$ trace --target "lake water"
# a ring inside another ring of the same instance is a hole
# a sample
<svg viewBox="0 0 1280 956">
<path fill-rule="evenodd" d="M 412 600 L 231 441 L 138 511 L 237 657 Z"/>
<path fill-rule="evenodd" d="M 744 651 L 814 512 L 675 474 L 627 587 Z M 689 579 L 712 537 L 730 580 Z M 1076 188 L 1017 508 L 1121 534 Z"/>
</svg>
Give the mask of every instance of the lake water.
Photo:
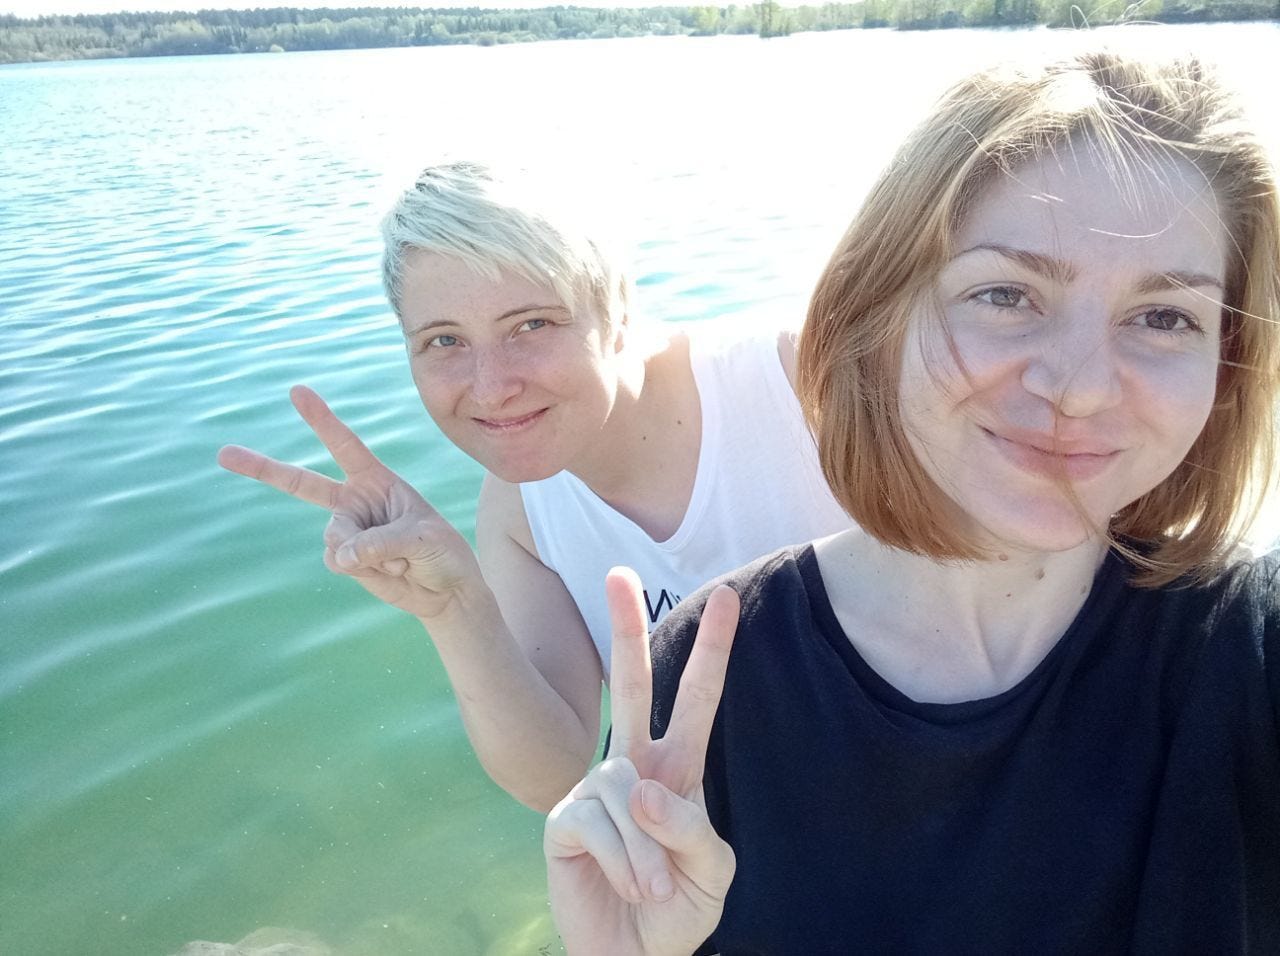
<svg viewBox="0 0 1280 956">
<path fill-rule="evenodd" d="M 470 535 L 480 469 L 441 439 L 419 405 L 377 276 L 377 221 L 392 196 L 427 161 L 468 155 L 519 163 L 578 180 L 631 237 L 642 310 L 657 321 L 798 316 L 827 253 L 889 150 L 947 78 L 996 55 L 1066 41 L 1044 32 L 876 33 L 661 39 L 76 63 L 0 68 L 0 843 L 0 953 L 165 956 L 192 940 L 234 941 L 266 926 L 310 934 L 336 954 L 546 954 L 561 950 L 545 908 L 540 819 L 492 786 L 471 755 L 437 657 L 418 624 L 327 573 L 320 562 L 322 514 L 216 468 L 215 449 L 232 440 L 314 467 L 325 455 L 288 406 L 287 387 L 302 380 L 318 388 L 379 454 Z M 1168 36 L 1231 61 L 1259 91 L 1280 89 L 1280 26 L 1174 27 Z"/>
</svg>

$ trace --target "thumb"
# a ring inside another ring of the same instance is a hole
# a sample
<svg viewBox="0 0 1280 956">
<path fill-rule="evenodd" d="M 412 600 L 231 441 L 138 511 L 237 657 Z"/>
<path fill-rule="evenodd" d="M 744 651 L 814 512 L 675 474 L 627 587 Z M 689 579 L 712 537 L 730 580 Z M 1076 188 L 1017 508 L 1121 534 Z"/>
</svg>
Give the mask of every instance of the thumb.
<svg viewBox="0 0 1280 956">
<path fill-rule="evenodd" d="M 391 573 L 402 574 L 408 569 L 408 560 L 430 549 L 432 535 L 428 523 L 419 516 L 405 516 L 385 525 L 380 525 L 360 531 L 334 546 L 334 562 L 340 570 L 351 572 L 366 569 L 385 570 Z"/>
<path fill-rule="evenodd" d="M 630 809 L 634 820 L 641 829 L 667 850 L 674 865 L 707 894 L 722 900 L 731 884 L 736 868 L 736 860 L 733 850 L 714 830 L 699 795 L 697 802 L 684 799 L 657 781 L 646 778 L 637 782 L 630 793 Z"/>
</svg>

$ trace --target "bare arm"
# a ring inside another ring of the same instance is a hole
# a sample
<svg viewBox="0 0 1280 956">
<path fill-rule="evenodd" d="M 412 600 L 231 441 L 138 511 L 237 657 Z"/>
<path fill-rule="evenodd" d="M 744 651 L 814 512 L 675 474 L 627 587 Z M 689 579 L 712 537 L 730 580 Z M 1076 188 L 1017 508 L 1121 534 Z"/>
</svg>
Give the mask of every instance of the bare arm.
<svg viewBox="0 0 1280 956">
<path fill-rule="evenodd" d="M 454 652 L 454 635 L 435 621 L 423 621 L 434 637 L 458 697 L 467 731 L 479 757 L 493 780 L 529 807 L 546 813 L 588 770 L 599 739 L 602 668 L 581 615 L 559 576 L 542 564 L 534 555 L 518 487 L 487 476 L 477 512 L 477 539 L 481 569 L 489 586 L 495 622 L 482 629 L 486 634 L 502 636 L 482 654 Z M 458 645 L 477 639 L 466 637 L 469 621 L 458 627 Z"/>
<path fill-rule="evenodd" d="M 321 440 L 347 477 L 341 482 L 236 445 L 219 452 L 220 465 L 332 512 L 325 534 L 325 563 L 333 572 L 351 576 L 378 598 L 417 617 L 433 639 L 459 701 L 465 728 L 482 764 L 498 784 L 528 806 L 545 813 L 586 772 L 598 738 L 600 666 L 581 619 L 558 578 L 529 555 L 492 565 L 507 597 L 501 608 L 466 540 L 406 482 L 380 462 L 313 391 L 298 387 L 290 394 L 300 414 Z M 530 624 L 521 633 L 549 635 L 532 641 L 532 661 L 505 623 L 503 609 L 514 619 Z M 538 667 L 550 669 L 545 679 Z"/>
</svg>

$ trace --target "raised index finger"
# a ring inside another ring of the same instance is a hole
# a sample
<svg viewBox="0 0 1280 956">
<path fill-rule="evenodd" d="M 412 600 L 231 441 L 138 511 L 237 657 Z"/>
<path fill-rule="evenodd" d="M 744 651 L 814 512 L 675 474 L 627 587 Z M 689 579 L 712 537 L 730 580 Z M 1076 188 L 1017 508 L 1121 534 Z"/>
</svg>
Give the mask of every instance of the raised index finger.
<svg viewBox="0 0 1280 956">
<path fill-rule="evenodd" d="M 290 398 L 299 414 L 329 451 L 333 459 L 346 476 L 353 477 L 371 469 L 380 469 L 384 466 L 352 430 L 338 418 L 318 394 L 306 386 L 296 385 L 290 390 Z"/>
<path fill-rule="evenodd" d="M 651 742 L 650 721 L 652 690 L 652 678 L 646 615 L 640 580 L 634 571 L 625 567 L 615 567 L 607 574 L 605 585 L 612 627 L 611 671 L 609 684 L 611 715 L 611 731 L 610 756 L 635 754 L 635 749 Z"/>
<path fill-rule="evenodd" d="M 710 734 L 723 690 L 730 653 L 738 622 L 740 603 L 737 593 L 723 584 L 712 591 L 703 609 L 694 644 L 682 675 L 664 741 L 675 745 L 687 757 L 690 771 L 696 773 L 696 779 L 682 782 L 686 787 L 700 780 Z"/>
<path fill-rule="evenodd" d="M 217 460 L 220 466 L 230 471 L 255 479 L 303 501 L 332 511 L 335 506 L 335 498 L 339 483 L 328 477 L 310 470 L 285 463 L 243 446 L 227 445 L 219 450 Z"/>
</svg>

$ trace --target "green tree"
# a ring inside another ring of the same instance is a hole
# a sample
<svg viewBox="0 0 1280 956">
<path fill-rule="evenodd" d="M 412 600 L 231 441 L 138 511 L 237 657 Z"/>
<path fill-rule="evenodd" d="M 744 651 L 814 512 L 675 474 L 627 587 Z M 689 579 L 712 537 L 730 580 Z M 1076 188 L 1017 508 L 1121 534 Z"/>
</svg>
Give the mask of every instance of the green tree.
<svg viewBox="0 0 1280 956">
<path fill-rule="evenodd" d="M 693 7 L 692 30 L 694 36 L 709 36 L 723 32 L 723 24 L 720 10 L 715 7 Z"/>
<path fill-rule="evenodd" d="M 769 38 L 779 36 L 787 36 L 790 32 L 790 24 L 788 19 L 777 0 L 764 0 L 755 6 L 758 35 L 763 38 Z"/>
<path fill-rule="evenodd" d="M 893 9 L 889 0 L 865 0 L 863 7 L 862 28 L 880 28 L 889 26 L 894 13 Z"/>
</svg>

